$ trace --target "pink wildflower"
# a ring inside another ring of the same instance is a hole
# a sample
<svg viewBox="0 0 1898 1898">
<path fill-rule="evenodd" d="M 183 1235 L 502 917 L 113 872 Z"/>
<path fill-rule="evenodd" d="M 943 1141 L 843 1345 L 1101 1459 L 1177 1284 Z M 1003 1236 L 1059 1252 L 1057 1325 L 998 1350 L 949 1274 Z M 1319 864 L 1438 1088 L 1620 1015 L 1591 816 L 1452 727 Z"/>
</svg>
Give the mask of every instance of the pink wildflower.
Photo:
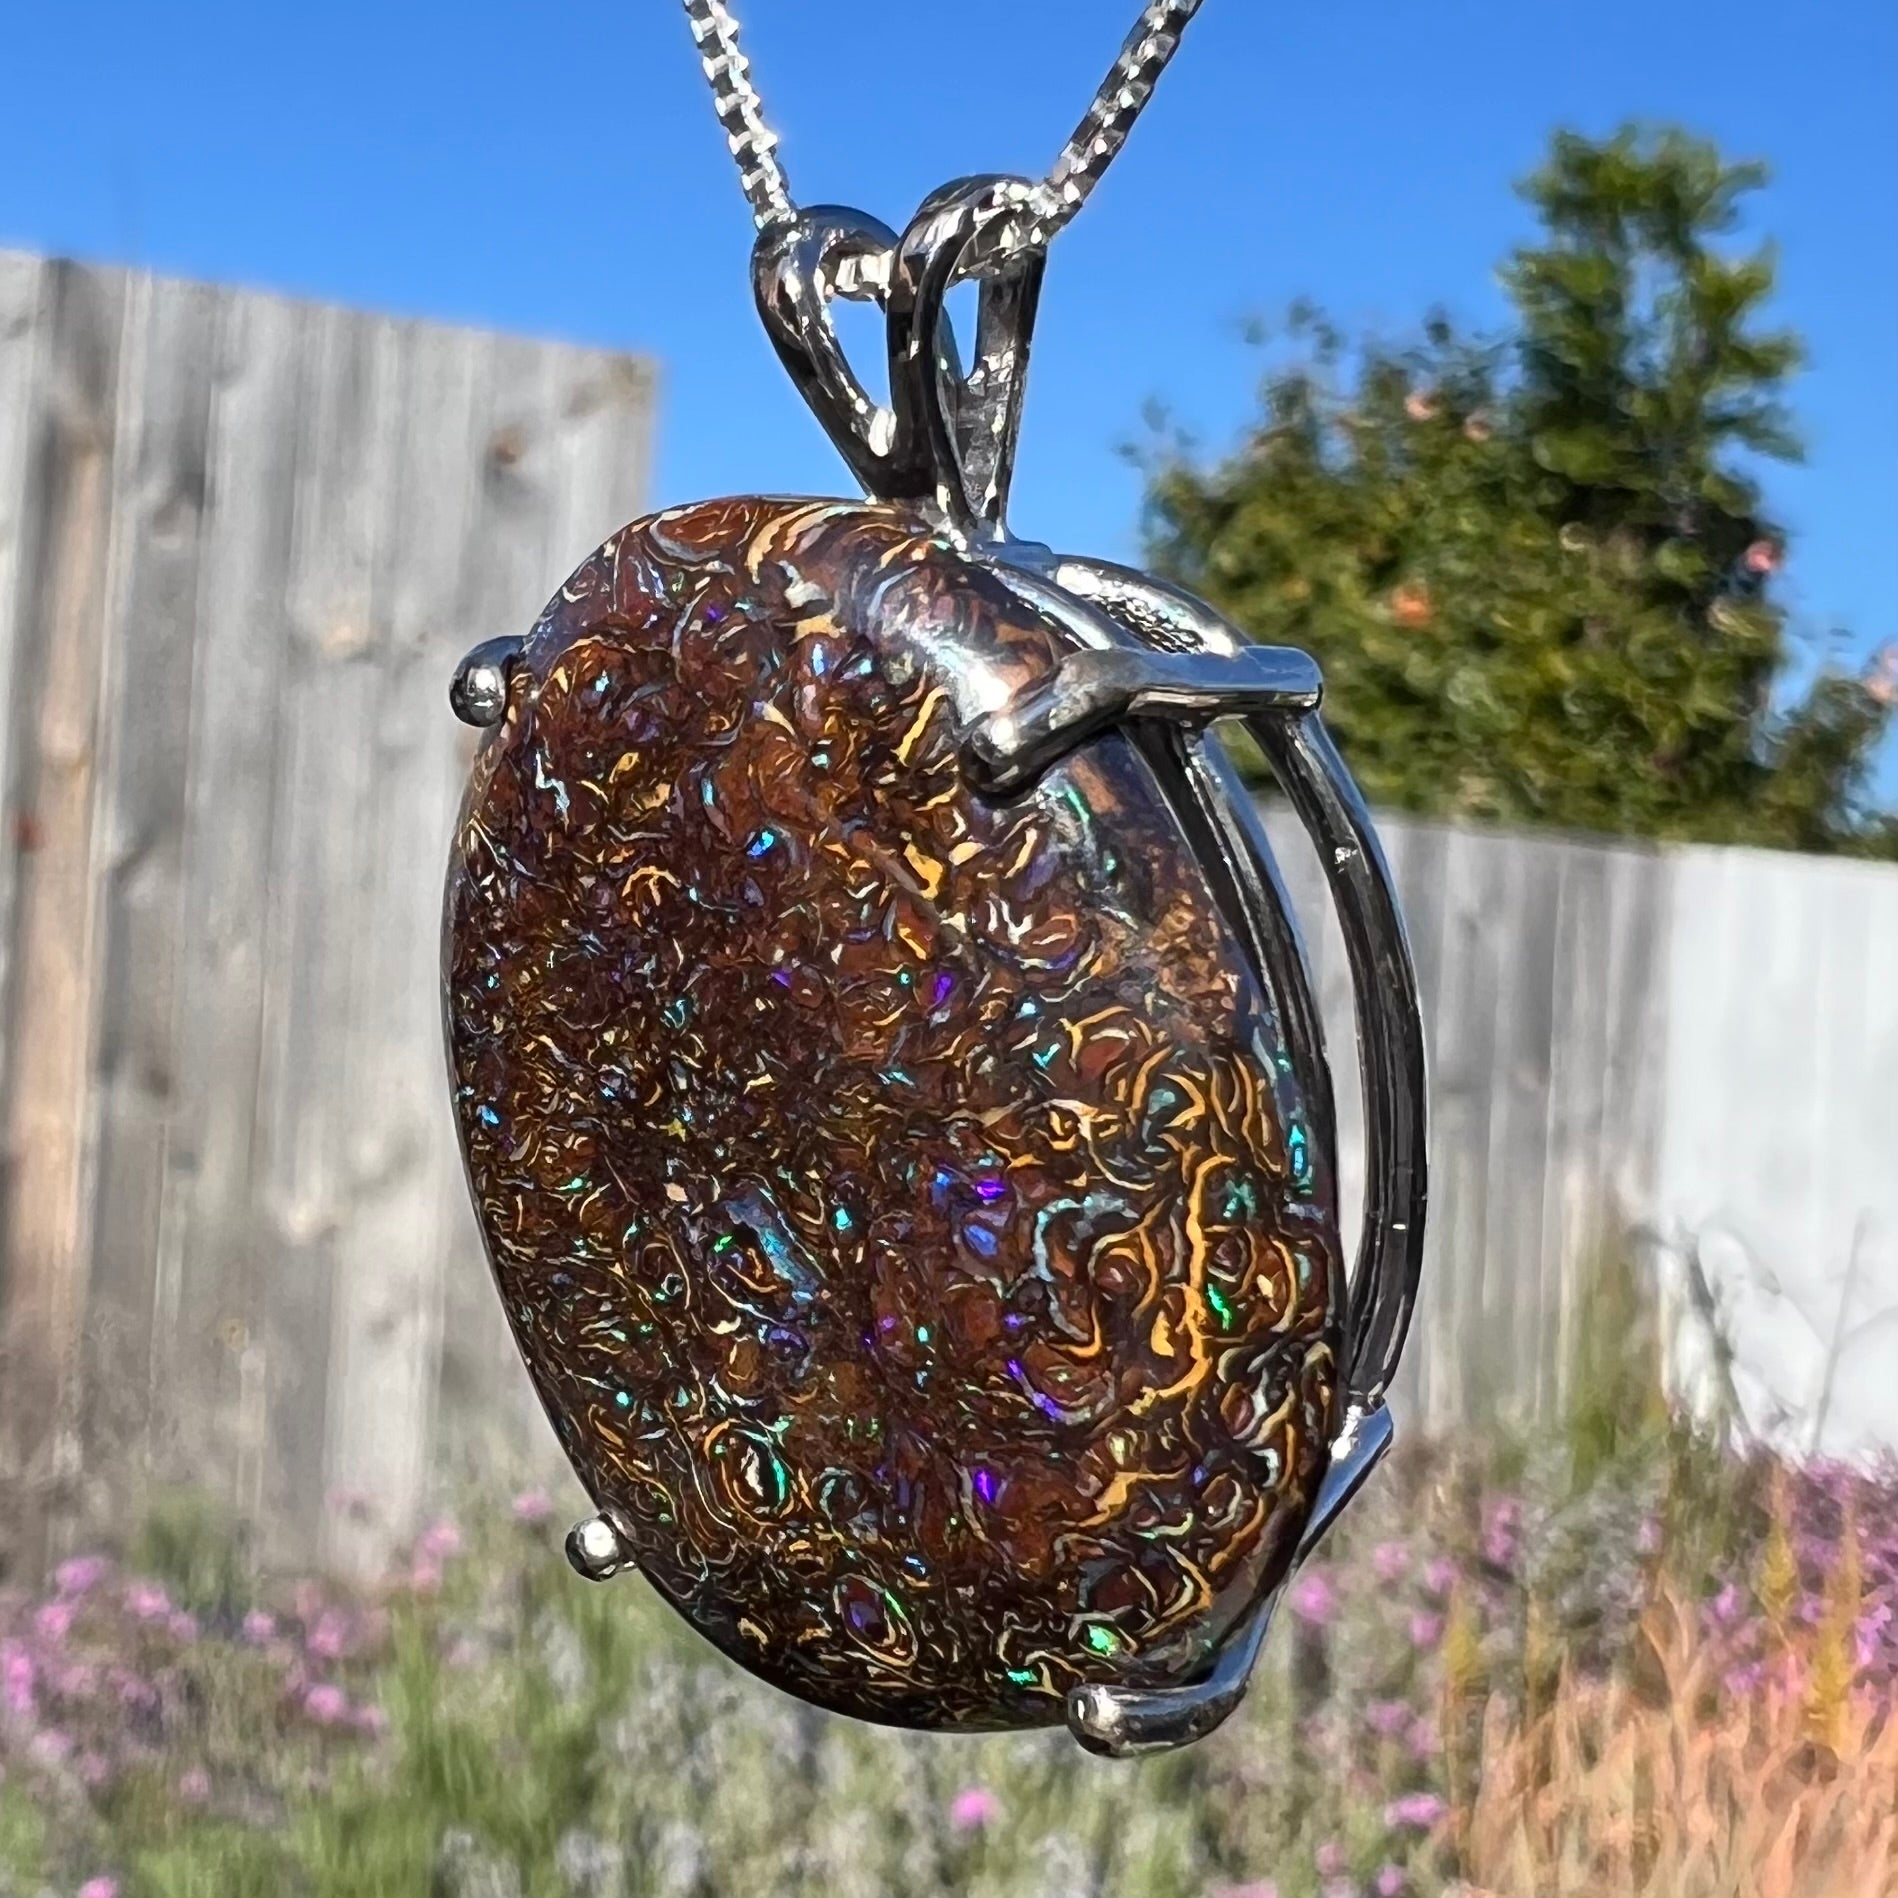
<svg viewBox="0 0 1898 1898">
<path fill-rule="evenodd" d="M 1425 1564 L 1422 1577 L 1425 1589 L 1432 1594 L 1440 1597 L 1448 1594 L 1454 1586 L 1458 1578 L 1456 1563 L 1445 1557 L 1435 1557 Z"/>
<path fill-rule="evenodd" d="M 309 1688 L 303 1697 L 303 1709 L 307 1716 L 319 1725 L 334 1726 L 345 1719 L 349 1711 L 347 1698 L 342 1689 L 330 1683 L 320 1683 Z"/>
<path fill-rule="evenodd" d="M 1300 1620 L 1314 1627 L 1325 1627 L 1335 1619 L 1338 1611 L 1338 1597 L 1330 1578 L 1322 1569 L 1312 1569 L 1299 1577 L 1292 1588 L 1289 1600 L 1292 1611 Z"/>
<path fill-rule="evenodd" d="M 1513 1567 L 1517 1556 L 1520 1524 L 1520 1505 L 1513 1499 L 1506 1498 L 1493 1503 L 1486 1512 L 1482 1536 L 1483 1557 L 1491 1566 L 1507 1570 Z"/>
<path fill-rule="evenodd" d="M 1429 1612 L 1416 1612 L 1409 1619 L 1408 1632 L 1412 1646 L 1421 1651 L 1433 1650 L 1443 1633 L 1444 1619 L 1441 1614 Z"/>
<path fill-rule="evenodd" d="M 62 1643 L 72 1626 L 77 1614 L 76 1605 L 69 1601 L 57 1600 L 43 1604 L 35 1613 L 34 1624 L 36 1635 L 46 1646 L 57 1647 Z"/>
<path fill-rule="evenodd" d="M 70 1736 L 56 1729 L 42 1729 L 32 1737 L 28 1751 L 41 1765 L 56 1766 L 64 1764 L 73 1754 L 74 1744 Z"/>
<path fill-rule="evenodd" d="M 348 1645 L 347 1625 L 342 1615 L 332 1610 L 325 1610 L 307 1636 L 305 1645 L 310 1654 L 320 1659 L 334 1660 L 342 1657 Z"/>
<path fill-rule="evenodd" d="M 0 1642 L 0 1703 L 11 1713 L 22 1715 L 33 1713 L 36 1700 L 37 1669 L 31 1655 L 18 1642 Z"/>
<path fill-rule="evenodd" d="M 432 1595 L 439 1590 L 442 1580 L 442 1567 L 439 1561 L 431 1558 L 419 1557 L 412 1564 L 409 1579 L 410 1588 L 418 1595 Z"/>
<path fill-rule="evenodd" d="M 82 1555 L 62 1561 L 54 1571 L 55 1586 L 61 1597 L 78 1598 L 88 1594 L 109 1573 L 110 1565 L 106 1558 L 98 1555 Z"/>
<path fill-rule="evenodd" d="M 116 1879 L 106 1874 L 89 1879 L 79 1887 L 76 1898 L 119 1898 L 120 1886 Z"/>
<path fill-rule="evenodd" d="M 209 1801 L 211 1790 L 208 1774 L 200 1767 L 192 1767 L 182 1774 L 177 1783 L 177 1795 L 184 1804 L 201 1807 Z"/>
<path fill-rule="evenodd" d="M 1372 1557 L 1373 1569 L 1379 1581 L 1388 1584 L 1395 1583 L 1403 1577 L 1409 1566 L 1410 1552 L 1402 1542 L 1386 1541 L 1375 1545 Z"/>
<path fill-rule="evenodd" d="M 1771 540 L 1757 539 L 1746 548 L 1742 556 L 1742 563 L 1749 574 L 1762 577 L 1773 573 L 1781 564 L 1782 556 L 1779 547 Z"/>
<path fill-rule="evenodd" d="M 1336 1878 L 1342 1876 L 1348 1869 L 1348 1858 L 1344 1846 L 1336 1839 L 1328 1839 L 1317 1847 L 1314 1856 L 1314 1867 L 1322 1878 Z"/>
<path fill-rule="evenodd" d="M 959 1791 L 951 1803 L 949 1815 L 951 1824 L 958 1831 L 979 1831 L 997 1822 L 1002 1816 L 1002 1803 L 994 1792 L 983 1786 L 968 1786 Z"/>
<path fill-rule="evenodd" d="M 1408 1885 L 1408 1878 L 1404 1869 L 1394 1863 L 1386 1863 L 1379 1871 L 1375 1879 L 1374 1888 L 1378 1898 L 1401 1898 Z"/>
<path fill-rule="evenodd" d="M 167 1629 L 173 1640 L 183 1645 L 188 1645 L 196 1641 L 199 1635 L 199 1625 L 196 1617 L 186 1611 L 177 1611 L 168 1616 Z"/>
<path fill-rule="evenodd" d="M 1372 1702 L 1366 1710 L 1366 1723 L 1372 1731 L 1387 1739 L 1402 1734 L 1412 1717 L 1411 1707 L 1404 1701 L 1392 1699 Z"/>
<path fill-rule="evenodd" d="M 1419 1761 L 1427 1761 L 1435 1757 L 1441 1746 L 1441 1734 L 1436 1724 L 1427 1716 L 1420 1715 L 1412 1724 L 1406 1736 L 1406 1742 L 1411 1755 Z"/>
<path fill-rule="evenodd" d="M 544 1493 L 536 1488 L 519 1493 L 513 1500 L 512 1513 L 516 1521 L 527 1526 L 538 1526 L 548 1521 L 554 1514 L 554 1502 Z"/>
<path fill-rule="evenodd" d="M 1447 1810 L 1445 1803 L 1438 1795 L 1424 1790 L 1403 1795 L 1387 1804 L 1384 1811 L 1385 1824 L 1393 1829 L 1429 1830 L 1443 1818 Z"/>
<path fill-rule="evenodd" d="M 459 1554 L 463 1546 L 462 1535 L 457 1525 L 451 1519 L 441 1518 L 428 1526 L 417 1540 L 416 1549 L 418 1558 L 441 1563 Z"/>
<path fill-rule="evenodd" d="M 151 1622 L 167 1619 L 172 1614 L 172 1604 L 164 1588 L 157 1583 L 140 1580 L 135 1580 L 127 1584 L 124 1594 L 124 1607 L 137 1620 Z"/>
<path fill-rule="evenodd" d="M 257 1645 L 268 1643 L 276 1635 L 277 1625 L 274 1616 L 261 1610 L 252 1610 L 243 1618 L 242 1631 L 245 1640 Z"/>
<path fill-rule="evenodd" d="M 1438 412 L 1438 400 L 1427 391 L 1413 390 L 1405 399 L 1405 412 L 1412 421 L 1421 422 L 1432 419 Z"/>
</svg>

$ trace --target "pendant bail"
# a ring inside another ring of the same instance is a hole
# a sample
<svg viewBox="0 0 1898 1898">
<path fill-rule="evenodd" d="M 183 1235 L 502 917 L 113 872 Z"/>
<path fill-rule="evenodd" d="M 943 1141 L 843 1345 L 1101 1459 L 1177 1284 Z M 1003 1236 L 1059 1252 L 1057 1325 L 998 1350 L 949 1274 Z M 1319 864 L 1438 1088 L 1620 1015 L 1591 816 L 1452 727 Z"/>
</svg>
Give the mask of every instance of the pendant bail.
<svg viewBox="0 0 1898 1898">
<path fill-rule="evenodd" d="M 1018 215 L 1031 186 L 1019 177 L 980 177 L 957 181 L 930 195 L 900 238 L 868 214 L 845 207 L 813 207 L 759 235 L 753 258 L 754 291 L 768 335 L 801 393 L 871 498 L 917 505 L 965 538 L 1006 539 L 1005 513 L 1014 465 L 1030 346 L 1046 252 L 1029 246 L 994 256 L 981 273 L 973 364 L 965 374 L 946 298 L 993 227 Z M 886 408 L 869 396 L 844 353 L 828 308 L 849 275 L 872 290 L 886 314 L 891 402 Z"/>
</svg>

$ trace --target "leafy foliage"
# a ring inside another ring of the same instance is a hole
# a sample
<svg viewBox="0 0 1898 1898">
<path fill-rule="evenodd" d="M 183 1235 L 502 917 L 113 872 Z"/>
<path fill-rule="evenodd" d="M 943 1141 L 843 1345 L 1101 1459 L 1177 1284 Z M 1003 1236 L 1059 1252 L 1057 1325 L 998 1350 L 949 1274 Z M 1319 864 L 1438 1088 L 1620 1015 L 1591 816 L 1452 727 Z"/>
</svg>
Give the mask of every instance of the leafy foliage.
<svg viewBox="0 0 1898 1898">
<path fill-rule="evenodd" d="M 1564 133 L 1522 190 L 1541 218 L 1541 241 L 1516 250 L 1501 273 L 1515 317 L 1506 334 L 1472 339 L 1437 315 L 1410 346 L 1352 346 L 1310 306 L 1295 309 L 1249 437 L 1229 460 L 1204 466 L 1175 445 L 1151 466 L 1147 524 L 1154 559 L 1262 640 L 1306 645 L 1326 668 L 1328 715 L 1372 799 L 1409 810 L 1621 833 L 1898 855 L 1898 821 L 1864 804 L 1869 769 L 1898 686 L 1889 654 L 1861 679 L 1825 667 L 1797 693 L 1787 690 L 1802 657 L 1773 589 L 1785 547 L 1751 470 L 1758 460 L 1798 455 L 1784 389 L 1802 354 L 1796 337 L 1762 321 L 1776 272 L 1772 250 L 1722 247 L 1765 173 L 1676 130 L 1652 136 L 1629 129 L 1602 143 Z"/>
</svg>

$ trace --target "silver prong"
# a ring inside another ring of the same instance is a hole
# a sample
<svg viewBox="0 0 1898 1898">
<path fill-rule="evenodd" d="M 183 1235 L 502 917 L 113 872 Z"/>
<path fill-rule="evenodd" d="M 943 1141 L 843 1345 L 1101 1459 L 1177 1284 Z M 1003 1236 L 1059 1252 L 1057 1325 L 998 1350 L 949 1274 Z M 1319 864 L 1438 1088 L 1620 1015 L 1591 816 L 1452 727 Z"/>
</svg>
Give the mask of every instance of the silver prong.
<svg viewBox="0 0 1898 1898">
<path fill-rule="evenodd" d="M 569 1532 L 565 1542 L 567 1559 L 578 1574 L 589 1581 L 604 1582 L 630 1565 L 633 1557 L 617 1530 L 605 1516 L 596 1515 L 579 1521 Z"/>
<path fill-rule="evenodd" d="M 1203 1738 L 1224 1723 L 1244 1699 L 1276 1606 L 1279 1590 L 1275 1587 L 1257 1602 L 1220 1651 L 1210 1672 L 1203 1680 L 1183 1686 L 1152 1689 L 1126 1689 L 1094 1684 L 1070 1690 L 1066 1700 L 1065 1721 L 1073 1737 L 1088 1751 L 1111 1758 L 1175 1748 Z"/>
<path fill-rule="evenodd" d="M 451 682 L 449 695 L 451 707 L 460 720 L 477 728 L 497 724 L 505 714 L 510 673 L 520 657 L 525 642 L 518 636 L 505 636 L 484 641 L 471 650 L 457 666 Z"/>
<path fill-rule="evenodd" d="M 1297 1561 L 1301 1563 L 1309 1557 L 1391 1447 L 1395 1429 L 1388 1409 L 1381 1401 L 1367 1411 L 1354 1406 L 1347 1410 L 1343 1425 L 1332 1444 L 1330 1463 L 1319 1485 L 1299 1545 Z"/>
<path fill-rule="evenodd" d="M 1220 717 L 1267 712 L 1304 713 L 1318 705 L 1323 684 L 1317 665 L 1308 655 L 1290 648 L 1247 646 L 1232 654 L 1171 653 L 1119 646 L 1066 653 L 1051 678 L 976 724 L 964 738 L 964 769 L 982 790 L 1001 795 L 1021 789 L 1092 735 L 1125 717 L 1159 718 L 1201 724 Z"/>
</svg>

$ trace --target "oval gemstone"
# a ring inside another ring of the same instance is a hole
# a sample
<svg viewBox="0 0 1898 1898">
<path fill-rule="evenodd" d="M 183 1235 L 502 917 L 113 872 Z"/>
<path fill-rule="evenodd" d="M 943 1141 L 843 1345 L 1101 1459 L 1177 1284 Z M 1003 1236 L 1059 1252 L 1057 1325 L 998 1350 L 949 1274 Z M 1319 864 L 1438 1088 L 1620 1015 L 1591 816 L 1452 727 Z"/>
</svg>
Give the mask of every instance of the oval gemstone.
<svg viewBox="0 0 1898 1898">
<path fill-rule="evenodd" d="M 1067 635 L 907 512 L 883 505 L 751 500 L 676 509 L 625 528 L 578 569 L 532 632 L 463 806 L 446 895 L 446 1013 L 460 1134 L 489 1257 L 522 1354 L 577 1471 L 657 1589 L 731 1657 L 808 1701 L 871 1719 L 933 1728 L 1046 1724 L 1082 1682 L 1158 1685 L 1194 1678 L 1242 1612 L 1287 1569 L 1335 1421 L 1341 1273 L 1333 1189 L 1276 1017 L 1174 813 L 1178 794 L 1133 739 L 1109 732 L 1011 802 L 986 801 L 965 784 L 957 749 L 966 724 L 1049 675 Z"/>
</svg>

